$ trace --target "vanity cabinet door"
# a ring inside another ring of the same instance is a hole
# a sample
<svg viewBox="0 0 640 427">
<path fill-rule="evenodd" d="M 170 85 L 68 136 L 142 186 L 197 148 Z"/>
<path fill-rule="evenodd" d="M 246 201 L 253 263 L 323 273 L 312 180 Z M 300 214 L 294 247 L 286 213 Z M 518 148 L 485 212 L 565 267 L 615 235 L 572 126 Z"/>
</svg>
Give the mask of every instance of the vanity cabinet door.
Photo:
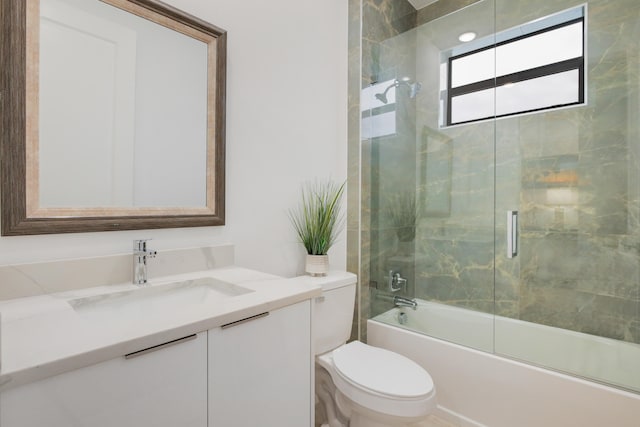
<svg viewBox="0 0 640 427">
<path fill-rule="evenodd" d="M 207 338 L 206 331 L 185 340 L 127 357 L 122 357 L 7 390 L 0 394 L 0 427 L 203 427 L 207 425 L 207 365 Z"/>
<path fill-rule="evenodd" d="M 312 400 L 311 387 L 312 363 L 310 329 L 310 303 L 309 300 L 270 312 L 267 316 L 259 316 L 232 324 L 226 327 L 209 330 L 209 427 L 254 427 L 258 426 L 307 427 L 311 425 L 311 408 Z"/>
</svg>

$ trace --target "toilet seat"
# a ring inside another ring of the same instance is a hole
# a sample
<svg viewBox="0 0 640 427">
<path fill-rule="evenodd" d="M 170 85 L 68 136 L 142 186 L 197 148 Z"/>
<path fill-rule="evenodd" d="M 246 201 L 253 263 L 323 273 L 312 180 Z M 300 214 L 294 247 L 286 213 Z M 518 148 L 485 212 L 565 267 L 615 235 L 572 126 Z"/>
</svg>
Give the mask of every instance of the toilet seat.
<svg viewBox="0 0 640 427">
<path fill-rule="evenodd" d="M 336 370 L 352 383 L 364 389 L 393 398 L 420 398 L 432 392 L 433 388 L 433 383 L 428 373 L 421 367 L 411 360 L 399 354 L 380 348 L 373 347 L 357 341 L 353 341 L 341 347 L 333 352 L 333 359 Z"/>
<path fill-rule="evenodd" d="M 319 356 L 319 364 L 328 370 L 338 390 L 347 398 L 364 408 L 387 415 L 406 418 L 418 418 L 426 416 L 435 407 L 435 392 L 432 379 L 424 369 L 411 360 L 401 355 L 384 349 L 373 347 L 358 341 L 353 341 L 338 348 L 332 352 Z"/>
</svg>

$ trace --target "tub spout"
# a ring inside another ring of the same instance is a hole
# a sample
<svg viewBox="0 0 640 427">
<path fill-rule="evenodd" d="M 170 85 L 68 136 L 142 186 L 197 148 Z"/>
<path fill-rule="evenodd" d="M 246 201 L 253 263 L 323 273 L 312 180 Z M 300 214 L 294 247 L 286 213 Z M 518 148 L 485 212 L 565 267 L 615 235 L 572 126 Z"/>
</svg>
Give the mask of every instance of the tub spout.
<svg viewBox="0 0 640 427">
<path fill-rule="evenodd" d="M 395 295 L 393 299 L 394 305 L 400 307 L 410 307 L 414 310 L 416 310 L 418 305 L 416 300 L 415 298 L 411 299 L 404 297 Z"/>
</svg>

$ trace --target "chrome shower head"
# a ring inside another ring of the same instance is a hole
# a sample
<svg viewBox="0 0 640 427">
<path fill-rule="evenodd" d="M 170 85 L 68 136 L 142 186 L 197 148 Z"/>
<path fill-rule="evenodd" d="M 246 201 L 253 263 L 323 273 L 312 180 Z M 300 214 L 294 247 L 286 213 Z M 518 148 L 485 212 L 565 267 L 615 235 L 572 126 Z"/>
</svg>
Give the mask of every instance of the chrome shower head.
<svg viewBox="0 0 640 427">
<path fill-rule="evenodd" d="M 411 84 L 406 81 L 400 81 L 395 79 L 393 83 L 384 90 L 384 92 L 375 94 L 375 98 L 384 104 L 388 104 L 387 92 L 392 88 L 397 88 L 401 86 L 407 86 L 409 89 L 409 98 L 415 98 L 420 91 L 422 86 L 421 83 L 417 82 L 411 83 Z"/>
<path fill-rule="evenodd" d="M 384 93 L 379 93 L 375 94 L 375 97 L 384 104 L 388 104 L 388 100 L 386 96 L 386 92 L 390 89 L 390 87 L 386 89 Z"/>
</svg>

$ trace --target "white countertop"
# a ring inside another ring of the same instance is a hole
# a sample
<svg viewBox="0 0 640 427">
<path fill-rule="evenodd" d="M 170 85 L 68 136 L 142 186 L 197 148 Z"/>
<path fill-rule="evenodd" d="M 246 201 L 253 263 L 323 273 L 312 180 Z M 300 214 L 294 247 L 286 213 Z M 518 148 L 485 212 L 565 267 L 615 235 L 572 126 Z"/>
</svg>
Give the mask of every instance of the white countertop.
<svg viewBox="0 0 640 427">
<path fill-rule="evenodd" d="M 141 289 L 133 284 L 111 285 L 46 295 L 11 300 L 0 303 L 0 312 L 2 317 L 0 351 L 0 391 L 20 385 L 107 360 L 169 341 L 299 302 L 320 295 L 323 280 L 306 277 L 288 279 L 238 267 L 227 267 L 217 269 L 165 277 L 153 280 L 150 287 L 205 277 L 209 277 L 245 288 L 251 292 L 227 298 L 208 298 L 197 304 L 186 304 L 176 301 L 174 306 L 161 312 L 142 311 L 136 315 L 105 311 L 101 315 L 87 316 L 72 307 L 69 301 L 80 298 Z M 347 277 L 350 273 L 337 273 L 338 278 L 343 275 Z"/>
</svg>

